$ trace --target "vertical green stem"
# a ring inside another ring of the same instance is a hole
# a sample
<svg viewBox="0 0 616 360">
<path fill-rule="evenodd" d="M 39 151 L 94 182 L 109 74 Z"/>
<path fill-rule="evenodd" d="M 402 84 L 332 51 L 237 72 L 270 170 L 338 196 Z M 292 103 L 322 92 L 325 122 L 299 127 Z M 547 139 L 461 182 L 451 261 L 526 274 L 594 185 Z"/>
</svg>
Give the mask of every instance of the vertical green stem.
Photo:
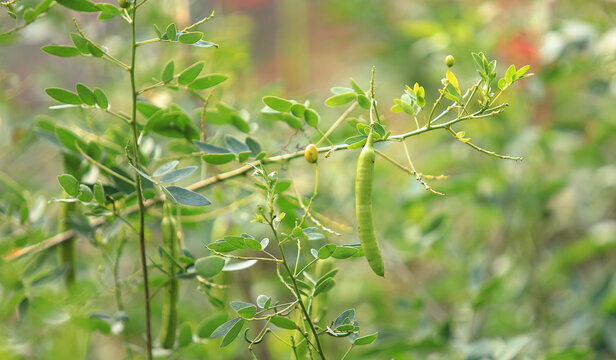
<svg viewBox="0 0 616 360">
<path fill-rule="evenodd" d="M 74 239 L 71 238 L 60 245 L 58 251 L 59 262 L 61 266 L 67 266 L 67 270 L 64 277 L 66 287 L 71 286 L 75 281 L 75 270 L 74 247 Z M 61 233 L 70 229 L 67 223 L 71 213 L 75 210 L 75 203 L 66 203 L 62 202 L 59 204 L 60 210 L 58 220 L 58 232 Z"/>
<path fill-rule="evenodd" d="M 283 263 L 282 263 L 290 278 L 292 282 L 293 288 L 299 304 L 304 316 L 310 327 L 312 333 L 314 337 L 317 350 L 321 359 L 325 360 L 325 356 L 320 343 L 317 331 L 304 303 L 303 302 L 300 291 L 298 286 L 293 272 L 290 268 L 286 259 L 284 251 L 272 222 L 270 222 L 270 226 L 277 241 L 280 250 Z"/>
<path fill-rule="evenodd" d="M 145 219 L 145 211 L 144 200 L 140 175 L 135 171 L 135 178 L 137 197 L 139 208 L 139 238 L 140 254 L 144 287 L 145 316 L 146 318 L 146 338 L 148 359 L 152 359 L 151 323 L 150 294 L 145 248 L 145 229 L 144 225 Z M 132 92 L 132 111 L 130 124 L 133 146 L 133 161 L 138 169 L 140 166 L 140 162 L 138 140 L 138 134 L 136 121 L 137 111 L 137 98 L 138 94 L 135 79 L 136 41 L 136 6 L 133 6 L 131 27 L 132 39 L 132 44 L 131 65 L 129 70 Z"/>
</svg>

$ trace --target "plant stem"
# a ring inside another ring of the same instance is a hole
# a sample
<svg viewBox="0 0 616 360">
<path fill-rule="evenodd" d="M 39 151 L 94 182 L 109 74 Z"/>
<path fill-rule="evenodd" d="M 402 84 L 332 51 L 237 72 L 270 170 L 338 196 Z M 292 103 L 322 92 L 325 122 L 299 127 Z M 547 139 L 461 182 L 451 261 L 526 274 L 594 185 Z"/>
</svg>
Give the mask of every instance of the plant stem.
<svg viewBox="0 0 616 360">
<path fill-rule="evenodd" d="M 354 346 L 352 343 L 351 345 L 345 353 L 342 358 L 342 360 L 348 359 L 347 358 L 347 357 L 350 353 Z"/>
<path fill-rule="evenodd" d="M 137 197 L 139 209 L 139 242 L 144 288 L 145 315 L 146 319 L 146 339 L 148 360 L 152 358 L 151 321 L 151 317 L 148 272 L 147 267 L 145 247 L 145 215 L 146 209 L 144 203 L 141 180 L 141 176 L 135 170 L 135 178 Z M 137 168 L 140 168 L 140 164 L 138 140 L 138 135 L 136 119 L 137 113 L 137 98 L 138 94 L 135 80 L 136 46 L 136 8 L 134 5 L 132 15 L 131 30 L 132 38 L 131 49 L 132 47 L 131 62 L 129 70 L 132 93 L 132 114 L 130 122 L 133 146 L 133 160 Z"/>
<path fill-rule="evenodd" d="M 297 284 L 294 274 L 288 265 L 284 251 L 279 239 L 277 232 L 273 224 L 273 220 L 270 220 L 269 225 L 279 246 L 281 254 L 282 259 L 282 263 L 290 278 L 292 282 L 293 288 L 299 304 L 304 316 L 306 321 L 309 325 L 312 333 L 315 339 L 316 347 L 319 355 L 322 360 L 326 360 L 320 343 L 316 329 L 311 319 L 301 297 L 301 293 Z"/>
</svg>

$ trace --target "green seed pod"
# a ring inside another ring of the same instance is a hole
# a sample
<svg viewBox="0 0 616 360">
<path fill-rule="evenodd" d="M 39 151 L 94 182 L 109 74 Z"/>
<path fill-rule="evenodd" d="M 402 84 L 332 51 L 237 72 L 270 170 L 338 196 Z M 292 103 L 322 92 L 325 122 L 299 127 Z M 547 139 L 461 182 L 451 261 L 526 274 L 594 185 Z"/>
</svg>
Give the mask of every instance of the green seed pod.
<svg viewBox="0 0 616 360">
<path fill-rule="evenodd" d="M 163 297 L 161 321 L 160 340 L 161 347 L 168 349 L 172 348 L 175 342 L 178 311 L 179 289 L 179 282 L 176 276 L 168 279 L 163 288 Z M 167 204 L 164 205 L 164 213 L 161 225 L 161 229 L 163 249 L 167 252 L 168 256 L 163 253 L 162 267 L 166 272 L 173 275 L 178 271 L 174 263 L 169 257 L 176 259 L 179 253 L 179 244 L 176 223 L 169 209 Z"/>
<path fill-rule="evenodd" d="M 355 182 L 356 214 L 359 238 L 366 258 L 374 273 L 380 276 L 384 276 L 384 264 L 374 230 L 372 208 L 372 185 L 374 169 L 375 155 L 373 144 L 373 132 L 371 129 L 366 142 L 359 156 Z"/>
<path fill-rule="evenodd" d="M 318 159 L 318 151 L 316 145 L 312 144 L 309 144 L 306 148 L 305 153 L 304 153 L 306 161 L 310 163 L 316 163 Z"/>
<path fill-rule="evenodd" d="M 129 4 L 129 0 L 118 0 L 118 3 L 121 8 L 126 8 L 128 7 L 130 3 Z"/>
<path fill-rule="evenodd" d="M 455 63 L 455 58 L 451 55 L 447 55 L 445 59 L 445 63 L 449 68 L 453 67 Z"/>
</svg>

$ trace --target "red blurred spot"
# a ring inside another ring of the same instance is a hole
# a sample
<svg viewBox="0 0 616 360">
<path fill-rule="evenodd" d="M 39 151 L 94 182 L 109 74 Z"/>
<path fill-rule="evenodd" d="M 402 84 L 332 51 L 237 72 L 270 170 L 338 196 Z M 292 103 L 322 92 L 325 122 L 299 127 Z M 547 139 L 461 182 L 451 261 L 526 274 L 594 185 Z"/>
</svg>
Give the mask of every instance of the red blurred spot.
<svg viewBox="0 0 616 360">
<path fill-rule="evenodd" d="M 538 37 L 536 34 L 525 32 L 523 30 L 515 33 L 511 36 L 502 40 L 497 47 L 498 56 L 506 65 L 513 64 L 518 68 L 529 64 L 533 70 L 538 64 L 539 53 L 538 52 Z"/>
</svg>

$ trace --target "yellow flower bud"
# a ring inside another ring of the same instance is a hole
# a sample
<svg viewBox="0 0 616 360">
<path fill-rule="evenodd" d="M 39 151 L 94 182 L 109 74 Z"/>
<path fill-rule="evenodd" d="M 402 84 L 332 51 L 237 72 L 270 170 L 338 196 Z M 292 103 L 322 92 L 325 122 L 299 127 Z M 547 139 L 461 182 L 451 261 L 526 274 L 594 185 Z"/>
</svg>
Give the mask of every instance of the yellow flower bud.
<svg viewBox="0 0 616 360">
<path fill-rule="evenodd" d="M 316 163 L 318 159 L 318 152 L 317 147 L 313 144 L 309 144 L 306 148 L 305 153 L 304 153 L 306 161 L 310 163 Z"/>
</svg>

